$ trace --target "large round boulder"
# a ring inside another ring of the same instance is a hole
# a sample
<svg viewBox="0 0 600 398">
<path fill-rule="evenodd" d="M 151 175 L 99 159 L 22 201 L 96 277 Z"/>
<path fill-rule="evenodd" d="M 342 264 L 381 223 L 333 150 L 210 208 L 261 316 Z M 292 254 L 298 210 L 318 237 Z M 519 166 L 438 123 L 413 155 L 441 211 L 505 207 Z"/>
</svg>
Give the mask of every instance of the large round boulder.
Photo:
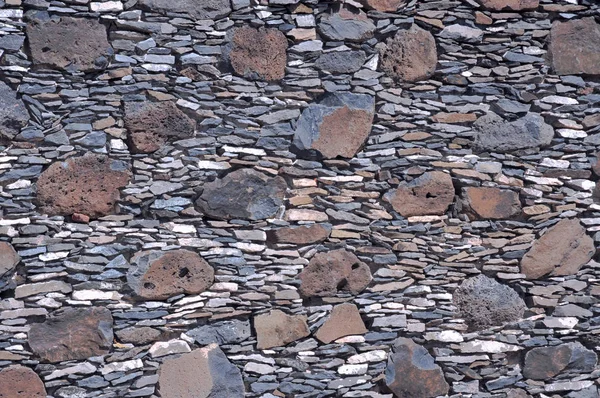
<svg viewBox="0 0 600 398">
<path fill-rule="evenodd" d="M 390 203 L 395 211 L 404 217 L 431 215 L 443 215 L 454 201 L 455 191 L 450 175 L 440 171 L 427 172 L 410 182 L 404 182 L 399 185 L 397 189 L 388 192 L 383 196 L 384 200 Z"/>
</svg>

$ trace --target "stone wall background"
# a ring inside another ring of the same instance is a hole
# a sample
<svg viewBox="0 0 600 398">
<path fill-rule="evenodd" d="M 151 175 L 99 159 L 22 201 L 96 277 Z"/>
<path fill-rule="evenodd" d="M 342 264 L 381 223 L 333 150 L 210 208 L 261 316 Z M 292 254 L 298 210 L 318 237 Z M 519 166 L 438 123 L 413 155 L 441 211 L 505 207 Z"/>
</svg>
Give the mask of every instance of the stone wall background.
<svg viewBox="0 0 600 398">
<path fill-rule="evenodd" d="M 0 0 L 1 208 L 0 397 L 317 397 L 436 397 L 598 397 L 600 267 L 595 256 L 600 207 L 595 203 L 600 120 L 600 33 L 596 1 L 472 0 L 326 2 L 285 0 L 135 1 L 89 1 Z"/>
</svg>

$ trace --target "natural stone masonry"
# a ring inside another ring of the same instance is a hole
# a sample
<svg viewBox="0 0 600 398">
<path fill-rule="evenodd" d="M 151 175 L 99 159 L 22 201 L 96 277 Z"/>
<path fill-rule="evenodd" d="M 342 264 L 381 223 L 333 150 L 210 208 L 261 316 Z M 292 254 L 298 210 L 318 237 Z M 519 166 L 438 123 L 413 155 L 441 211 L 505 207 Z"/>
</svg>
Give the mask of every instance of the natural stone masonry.
<svg viewBox="0 0 600 398">
<path fill-rule="evenodd" d="M 510 219 L 518 216 L 521 212 L 521 205 L 518 193 L 510 190 L 490 187 L 468 187 L 463 190 L 464 205 L 466 206 L 466 212 L 474 219 Z"/>
<path fill-rule="evenodd" d="M 518 11 L 521 10 L 531 10 L 536 9 L 539 5 L 539 0 L 478 0 L 481 5 L 488 9 L 497 11 L 506 10 Z"/>
<path fill-rule="evenodd" d="M 562 22 L 558 21 L 553 22 L 550 32 L 548 47 L 548 59 L 554 72 L 559 75 L 574 75 L 578 74 L 595 75 L 600 75 L 600 26 L 593 17 L 579 19 Z"/>
<path fill-rule="evenodd" d="M 20 257 L 15 250 L 12 245 L 6 242 L 0 242 L 0 292 L 9 289 L 13 289 L 15 286 L 15 282 L 13 279 L 15 269 L 17 265 L 20 261 Z"/>
<path fill-rule="evenodd" d="M 535 380 L 548 380 L 561 373 L 571 370 L 575 370 L 583 372 L 592 372 L 597 364 L 598 357 L 594 351 L 586 349 L 580 342 L 571 343 L 548 347 L 537 347 L 529 350 L 525 356 L 523 371 L 523 375 L 527 378 Z"/>
<path fill-rule="evenodd" d="M 364 12 L 351 6 L 345 6 L 333 5 L 329 13 L 321 17 L 318 26 L 320 34 L 330 40 L 335 40 L 342 41 L 346 40 L 359 42 L 368 40 L 372 37 L 376 27 Z"/>
<path fill-rule="evenodd" d="M 6 142 L 11 139 L 15 138 L 26 125 L 29 120 L 29 115 L 27 109 L 21 100 L 17 96 L 17 92 L 13 90 L 3 82 L 0 81 L 0 142 Z"/>
<path fill-rule="evenodd" d="M 405 5 L 405 0 L 359 0 L 359 2 L 369 9 L 385 12 L 395 12 L 401 6 Z"/>
<path fill-rule="evenodd" d="M 15 365 L 4 368 L 0 373 L 0 397 L 5 398 L 46 398 L 47 394 L 43 383 L 39 376 L 31 369 L 27 367 L 18 365 Z"/>
<path fill-rule="evenodd" d="M 448 208 L 453 202 L 455 193 L 451 176 L 441 171 L 434 171 L 428 172 L 409 182 L 404 182 L 399 185 L 397 189 L 387 192 L 383 197 L 384 200 L 392 205 L 393 209 L 405 217 L 429 215 L 440 215 L 445 213 Z"/>
<path fill-rule="evenodd" d="M 366 60 L 366 54 L 362 51 L 332 51 L 322 54 L 315 62 L 315 66 L 320 69 L 332 73 L 350 73 L 357 72 L 363 65 Z"/>
<path fill-rule="evenodd" d="M 204 20 L 219 19 L 227 16 L 231 11 L 231 0 L 206 0 L 202 1 L 188 0 L 183 0 L 175 2 L 164 0 L 140 0 L 139 4 L 143 9 L 163 14 L 172 13 L 184 14 L 195 20 Z"/>
<path fill-rule="evenodd" d="M 266 349 L 283 346 L 287 344 L 306 337 L 310 334 L 306 320 L 306 316 L 302 315 L 288 315 L 279 310 L 273 310 L 266 314 L 261 314 L 254 317 L 254 327 L 256 331 L 257 341 L 257 349 Z"/>
<path fill-rule="evenodd" d="M 248 320 L 243 321 L 234 319 L 235 320 L 228 320 L 212 324 L 208 324 L 191 330 L 186 334 L 194 339 L 199 345 L 207 345 L 212 343 L 223 344 L 235 344 L 240 343 L 252 336 L 250 324 Z"/>
<path fill-rule="evenodd" d="M 267 236 L 270 241 L 280 243 L 288 243 L 300 245 L 305 245 L 323 241 L 328 238 L 331 232 L 332 228 L 331 224 L 312 224 L 312 225 L 282 228 L 274 229 L 267 232 Z"/>
<path fill-rule="evenodd" d="M 368 332 L 356 306 L 350 303 L 344 303 L 334 307 L 325 323 L 315 332 L 315 337 L 324 343 L 328 344 L 339 338 L 351 335 L 359 335 Z"/>
</svg>

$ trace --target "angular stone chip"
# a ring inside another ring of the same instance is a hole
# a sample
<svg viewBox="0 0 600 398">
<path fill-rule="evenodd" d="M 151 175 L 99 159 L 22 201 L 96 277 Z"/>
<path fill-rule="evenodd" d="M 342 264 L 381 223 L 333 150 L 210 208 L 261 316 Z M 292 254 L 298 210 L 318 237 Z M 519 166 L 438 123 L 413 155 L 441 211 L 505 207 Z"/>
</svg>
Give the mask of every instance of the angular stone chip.
<svg viewBox="0 0 600 398">
<path fill-rule="evenodd" d="M 349 303 L 345 303 L 334 306 L 328 318 L 322 326 L 316 331 L 315 336 L 317 339 L 326 344 L 345 336 L 354 335 L 359 335 L 368 332 L 357 308 L 356 305 Z"/>
<path fill-rule="evenodd" d="M 319 21 L 318 26 L 319 33 L 328 40 L 337 41 L 353 41 L 358 42 L 365 41 L 373 37 L 376 27 L 363 11 L 351 6 L 342 6 L 335 4 L 330 11 L 322 16 Z"/>
</svg>

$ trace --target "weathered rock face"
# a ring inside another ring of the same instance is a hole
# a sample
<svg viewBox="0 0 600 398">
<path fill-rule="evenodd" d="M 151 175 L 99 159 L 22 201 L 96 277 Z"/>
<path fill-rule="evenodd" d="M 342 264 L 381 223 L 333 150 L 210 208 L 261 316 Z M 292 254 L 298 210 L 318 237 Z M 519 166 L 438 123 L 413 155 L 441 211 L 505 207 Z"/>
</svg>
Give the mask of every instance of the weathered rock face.
<svg viewBox="0 0 600 398">
<path fill-rule="evenodd" d="M 490 187 L 466 187 L 463 191 L 464 204 L 467 212 L 472 219 L 508 219 L 517 216 L 521 213 L 521 205 L 518 193 L 510 190 Z"/>
<path fill-rule="evenodd" d="M 191 251 L 181 249 L 170 251 L 144 251 L 135 254 L 131 261 L 132 267 L 127 276 L 128 283 L 137 297 L 144 299 L 151 299 L 162 300 L 181 293 L 190 294 L 198 294 L 206 290 L 212 285 L 214 278 L 214 269 L 196 253 Z"/>
<path fill-rule="evenodd" d="M 338 305 L 333 308 L 329 317 L 321 327 L 315 332 L 315 337 L 324 343 L 328 344 L 333 341 L 345 336 L 363 334 L 367 332 L 365 325 L 361 318 L 358 308 L 354 304 L 348 303 L 344 303 Z"/>
<path fill-rule="evenodd" d="M 234 30 L 228 52 L 228 58 L 232 68 L 237 75 L 253 80 L 265 80 L 269 81 L 280 80 L 284 77 L 287 58 L 286 54 L 288 45 L 285 35 L 277 29 L 273 28 L 266 29 L 262 28 L 258 30 L 250 27 L 241 27 Z"/>
<path fill-rule="evenodd" d="M 57 311 L 48 317 L 44 323 L 32 324 L 28 337 L 29 344 L 33 352 L 44 361 L 53 362 L 59 362 L 69 360 L 82 360 L 93 356 L 104 355 L 108 353 L 112 345 L 113 339 L 113 320 L 110 310 L 103 307 L 93 307 L 89 308 L 67 308 Z"/>
<path fill-rule="evenodd" d="M 362 262 L 352 253 L 343 249 L 339 249 L 315 254 L 309 263 L 302 272 L 298 276 L 301 281 L 300 292 L 304 297 L 319 297 L 334 296 L 339 292 L 348 292 L 352 294 L 358 294 L 368 286 L 372 278 L 370 270 L 366 264 Z"/>
<path fill-rule="evenodd" d="M 525 255 L 521 261 L 521 272 L 525 274 L 528 279 L 536 279 L 548 275 L 572 275 L 577 273 L 582 266 L 590 260 L 595 253 L 595 246 L 592 238 L 587 235 L 585 229 L 577 219 L 563 219 L 547 231 L 543 236 L 536 240 L 531 248 Z"/>
<path fill-rule="evenodd" d="M 358 1 L 366 7 L 366 8 L 375 10 L 383 12 L 395 12 L 401 6 L 406 4 L 406 0 L 360 0 Z"/>
<path fill-rule="evenodd" d="M 348 41 L 357 41 L 355 42 L 366 41 L 372 37 L 376 27 L 366 14 L 358 9 L 350 6 L 342 7 L 334 7 L 331 12 L 322 17 L 319 22 L 318 27 L 320 34 L 329 40 Z"/>
<path fill-rule="evenodd" d="M 270 177 L 253 169 L 239 169 L 228 174 L 224 177 L 204 185 L 204 191 L 196 203 L 206 215 L 220 219 L 232 219 L 237 218 L 255 220 L 266 219 L 275 215 L 282 206 L 287 187 L 285 180 L 281 177 Z"/>
<path fill-rule="evenodd" d="M 331 224 L 314 224 L 309 226 L 287 227 L 267 231 L 267 236 L 269 241 L 277 243 L 290 243 L 300 245 L 307 245 L 325 240 L 330 235 L 332 228 Z"/>
<path fill-rule="evenodd" d="M 231 11 L 231 0 L 205 0 L 201 1 L 189 0 L 179 0 L 175 2 L 167 0 L 140 0 L 139 4 L 143 9 L 163 14 L 170 13 L 177 13 L 186 14 L 194 20 L 213 19 L 219 19 L 228 15 Z"/>
<path fill-rule="evenodd" d="M 318 104 L 312 104 L 305 109 L 298 120 L 293 142 L 294 146 L 301 151 L 315 150 L 325 158 L 330 159 L 338 157 L 351 158 L 359 151 L 370 133 L 375 109 L 375 102 L 372 96 L 363 94 L 341 93 L 327 94 Z"/>
<path fill-rule="evenodd" d="M 398 397 L 425 398 L 432 398 L 447 394 L 449 390 L 449 386 L 444 378 L 444 374 L 440 367 L 436 365 L 434 359 L 425 348 L 415 343 L 410 338 L 398 338 L 395 342 L 388 359 L 385 371 L 385 382 L 389 389 Z"/>
<path fill-rule="evenodd" d="M 527 352 L 524 363 L 523 374 L 526 378 L 536 380 L 546 380 L 550 379 L 564 371 L 574 370 L 582 372 L 592 372 L 597 364 L 597 356 L 595 352 L 587 349 L 578 342 L 574 342 L 550 347 L 536 347 Z"/>
<path fill-rule="evenodd" d="M 254 325 L 257 337 L 257 349 L 265 349 L 282 346 L 308 336 L 310 334 L 306 320 L 306 315 L 289 315 L 279 310 L 273 310 L 266 314 L 261 314 L 254 317 Z"/>
<path fill-rule="evenodd" d="M 422 29 L 416 25 L 412 25 L 409 29 L 400 29 L 393 37 L 388 38 L 381 52 L 381 70 L 390 77 L 403 82 L 415 82 L 427 79 L 433 75 L 435 71 L 437 63 L 437 50 L 435 40 L 429 32 Z"/>
<path fill-rule="evenodd" d="M 33 62 L 35 65 L 53 68 L 87 72 L 104 69 L 108 66 L 112 50 L 107 38 L 107 32 L 106 27 L 94 19 L 83 18 L 57 17 L 35 19 L 26 26 L 26 33 Z"/>
<path fill-rule="evenodd" d="M 46 398 L 46 391 L 43 383 L 39 376 L 31 369 L 20 365 L 13 366 L 10 366 L 0 371 L 0 398 Z"/>
<path fill-rule="evenodd" d="M 182 355 L 176 358 L 165 360 L 160 367 L 159 373 L 158 390 L 162 398 L 181 398 L 185 397 L 204 398 L 219 398 L 244 397 L 245 389 L 240 370 L 230 362 L 217 344 L 211 344 L 205 347 Z"/>
<path fill-rule="evenodd" d="M 489 113 L 479 118 L 473 125 L 476 132 L 474 144 L 474 150 L 481 151 L 508 152 L 513 151 L 546 146 L 550 144 L 554 135 L 554 129 L 549 125 L 545 123 L 543 118 L 536 114 L 530 113 L 523 117 L 512 122 L 506 121 L 493 112 Z"/>
<path fill-rule="evenodd" d="M 539 0 L 478 0 L 481 5 L 488 9 L 499 11 L 502 10 L 529 10 L 536 9 L 539 5 Z"/>
<path fill-rule="evenodd" d="M 587 18 L 577 19 L 563 22 L 555 21 L 552 25 L 549 38 L 548 51 L 548 59 L 555 74 L 562 75 L 572 75 L 577 74 L 596 75 L 600 75 L 600 26 L 592 16 Z"/>
<path fill-rule="evenodd" d="M 332 51 L 322 54 L 315 62 L 315 66 L 320 69 L 332 73 L 352 73 L 358 71 L 362 66 L 366 60 L 366 54 L 362 51 Z"/>
<path fill-rule="evenodd" d="M 19 134 L 21 129 L 26 126 L 29 119 L 29 114 L 27 109 L 21 100 L 17 97 L 17 93 L 4 83 L 0 81 L 0 143 L 6 143 Z"/>
<path fill-rule="evenodd" d="M 127 102 L 125 106 L 125 115 L 124 119 L 125 125 L 128 131 L 128 142 L 133 153 L 150 153 L 156 151 L 171 139 L 181 139 L 191 137 L 194 133 L 196 125 L 195 121 L 189 117 L 182 111 L 171 101 L 166 101 L 162 102 Z"/>
<path fill-rule="evenodd" d="M 42 212 L 52 215 L 71 215 L 76 212 L 95 218 L 110 214 L 114 211 L 115 204 L 120 198 L 120 189 L 128 184 L 131 175 L 128 165 L 121 161 L 110 159 L 105 156 L 89 154 L 81 157 L 74 157 L 62 162 L 53 163 L 49 168 L 42 173 L 37 182 L 37 200 Z"/>
<path fill-rule="evenodd" d="M 162 332 L 159 330 L 149 327 L 130 327 L 114 331 L 116 336 L 122 343 L 130 343 L 137 344 L 141 345 L 150 343 L 160 339 Z"/>
<path fill-rule="evenodd" d="M 425 173 L 419 177 L 409 182 L 404 182 L 400 184 L 396 190 L 390 191 L 384 195 L 384 200 L 390 203 L 395 210 L 404 217 L 420 216 L 427 215 L 440 215 L 444 214 L 454 199 L 455 193 L 454 187 L 450 175 L 439 171 L 434 171 Z"/>
<path fill-rule="evenodd" d="M 471 330 L 479 330 L 494 326 L 499 326 L 505 323 L 513 322 L 521 319 L 526 308 L 525 304 L 516 291 L 509 287 L 483 275 L 480 275 L 475 277 L 465 280 L 453 294 L 453 301 L 457 308 L 459 316 L 464 319 Z"/>
<path fill-rule="evenodd" d="M 6 242 L 0 242 L 0 292 L 6 290 L 11 289 L 15 287 L 15 283 L 12 279 L 15 269 L 20 260 L 20 257 L 15 250 L 12 245 Z"/>
<path fill-rule="evenodd" d="M 213 343 L 222 344 L 238 344 L 251 336 L 250 322 L 248 320 L 244 321 L 233 319 L 211 324 L 204 325 L 193 329 L 187 332 L 186 334 L 194 339 L 199 345 L 205 345 Z"/>
</svg>

